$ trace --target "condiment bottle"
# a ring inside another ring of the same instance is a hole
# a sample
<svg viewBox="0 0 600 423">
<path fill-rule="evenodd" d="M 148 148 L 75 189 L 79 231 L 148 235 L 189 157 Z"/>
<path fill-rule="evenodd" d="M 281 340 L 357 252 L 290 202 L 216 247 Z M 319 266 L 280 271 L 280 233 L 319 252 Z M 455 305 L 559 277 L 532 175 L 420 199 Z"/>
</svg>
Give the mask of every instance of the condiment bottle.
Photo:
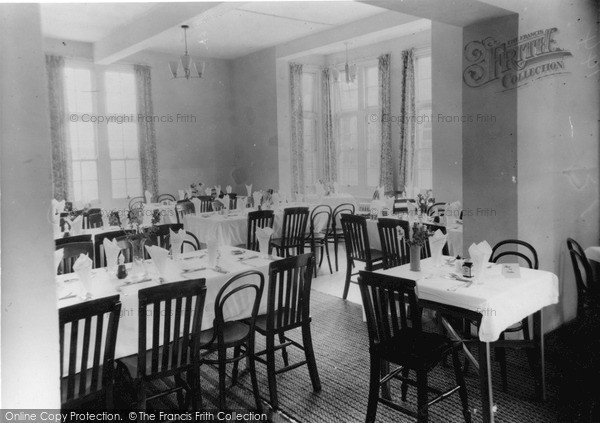
<svg viewBox="0 0 600 423">
<path fill-rule="evenodd" d="M 123 279 L 127 277 L 127 272 L 126 267 L 124 263 L 124 259 L 122 255 L 119 255 L 119 261 L 117 273 L 117 278 L 119 279 Z"/>
<path fill-rule="evenodd" d="M 462 270 L 463 276 L 468 278 L 472 277 L 472 267 L 473 263 L 469 260 L 468 259 L 464 260 L 462 266 Z"/>
</svg>

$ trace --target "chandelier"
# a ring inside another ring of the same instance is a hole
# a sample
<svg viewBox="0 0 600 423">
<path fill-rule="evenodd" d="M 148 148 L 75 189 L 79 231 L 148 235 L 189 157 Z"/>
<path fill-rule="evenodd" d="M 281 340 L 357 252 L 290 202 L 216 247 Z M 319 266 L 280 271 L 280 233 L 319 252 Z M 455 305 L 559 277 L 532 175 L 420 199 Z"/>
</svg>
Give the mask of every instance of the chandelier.
<svg viewBox="0 0 600 423">
<path fill-rule="evenodd" d="M 205 70 L 205 62 L 200 60 L 194 59 L 188 54 L 187 35 L 187 29 L 189 29 L 189 25 L 182 25 L 181 27 L 184 31 L 185 49 L 185 53 L 181 55 L 179 61 L 170 61 L 169 64 L 170 69 L 173 78 L 183 78 L 187 79 L 192 78 L 202 78 Z"/>
<path fill-rule="evenodd" d="M 351 84 L 355 82 L 357 75 L 357 69 L 356 64 L 349 64 L 348 57 L 348 42 L 345 42 L 346 50 L 346 60 L 344 66 L 345 81 L 347 84 Z M 338 67 L 333 67 L 333 74 L 335 82 L 341 82 L 341 72 L 336 68 Z"/>
</svg>

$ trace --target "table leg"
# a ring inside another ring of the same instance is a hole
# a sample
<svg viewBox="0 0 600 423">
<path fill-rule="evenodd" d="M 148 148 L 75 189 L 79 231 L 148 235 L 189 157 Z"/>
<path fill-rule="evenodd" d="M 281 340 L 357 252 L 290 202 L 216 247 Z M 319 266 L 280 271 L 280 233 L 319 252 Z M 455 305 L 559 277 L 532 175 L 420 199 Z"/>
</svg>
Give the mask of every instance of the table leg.
<svg viewBox="0 0 600 423">
<path fill-rule="evenodd" d="M 492 423 L 494 422 L 492 381 L 490 363 L 490 344 L 486 342 L 479 342 L 479 362 L 480 392 L 482 403 L 482 415 L 484 423 Z"/>
<path fill-rule="evenodd" d="M 543 325 L 543 314 L 542 310 L 540 310 L 533 314 L 533 331 L 534 351 L 537 360 L 536 373 L 536 396 L 545 402 L 546 397 L 545 368 L 544 334 Z"/>
</svg>

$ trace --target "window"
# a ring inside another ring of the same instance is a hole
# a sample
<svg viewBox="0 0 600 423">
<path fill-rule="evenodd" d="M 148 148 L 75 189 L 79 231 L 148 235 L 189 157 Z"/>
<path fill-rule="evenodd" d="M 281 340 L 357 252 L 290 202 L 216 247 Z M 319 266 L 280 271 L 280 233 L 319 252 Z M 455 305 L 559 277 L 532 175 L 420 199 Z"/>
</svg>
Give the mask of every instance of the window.
<svg viewBox="0 0 600 423">
<path fill-rule="evenodd" d="M 304 184 L 306 187 L 313 186 L 319 179 L 318 174 L 319 170 L 318 159 L 321 156 L 318 154 L 319 134 L 317 131 L 318 107 L 317 103 L 318 95 L 318 69 L 307 66 L 304 66 L 302 77 L 303 122 L 304 178 Z"/>
<path fill-rule="evenodd" d="M 140 164 L 138 146 L 138 130 L 135 118 L 136 114 L 135 81 L 133 71 L 106 71 L 105 76 L 106 106 L 107 115 L 113 115 L 123 117 L 131 116 L 133 119 L 122 119 L 107 123 L 108 143 L 111 167 L 112 193 L 112 198 L 127 198 L 140 195 L 141 191 Z"/>
<path fill-rule="evenodd" d="M 94 113 L 93 101 L 92 72 L 90 68 L 67 66 L 65 70 L 65 97 L 68 131 L 68 142 L 71 152 L 73 201 L 86 202 L 98 200 L 98 171 L 97 166 L 98 162 L 96 136 L 96 129 L 88 117 Z"/>
<path fill-rule="evenodd" d="M 335 82 L 336 90 L 336 107 L 334 112 L 338 130 L 337 142 L 338 160 L 338 182 L 343 185 L 357 188 L 359 192 L 366 193 L 379 184 L 380 162 L 380 124 L 371 121 L 368 117 L 379 112 L 379 86 L 378 67 L 376 61 L 369 61 L 357 66 L 357 77 L 354 83 L 347 84 L 344 70 L 340 71 L 339 82 Z"/>
<path fill-rule="evenodd" d="M 421 189 L 432 189 L 432 126 L 430 118 L 424 119 L 420 118 L 425 116 L 432 117 L 432 111 L 431 64 L 431 52 L 427 50 L 417 51 L 415 59 L 415 80 L 416 85 L 415 90 L 415 110 L 417 118 L 415 148 L 415 180 L 413 184 Z"/>
</svg>

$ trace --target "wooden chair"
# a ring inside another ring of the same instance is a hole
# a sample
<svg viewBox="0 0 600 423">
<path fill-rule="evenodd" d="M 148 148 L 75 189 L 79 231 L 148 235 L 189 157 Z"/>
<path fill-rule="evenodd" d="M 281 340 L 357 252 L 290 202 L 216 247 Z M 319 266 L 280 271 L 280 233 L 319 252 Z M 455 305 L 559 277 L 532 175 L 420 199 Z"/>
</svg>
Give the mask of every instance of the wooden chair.
<svg viewBox="0 0 600 423">
<path fill-rule="evenodd" d="M 393 204 L 392 211 L 393 214 L 401 214 L 403 213 L 408 214 L 409 212 L 409 206 L 408 204 L 410 203 L 416 206 L 416 200 L 412 199 L 396 199 Z"/>
<path fill-rule="evenodd" d="M 355 208 L 354 204 L 350 203 L 342 203 L 334 208 L 332 212 L 331 223 L 331 228 L 328 240 L 329 243 L 333 243 L 334 247 L 334 254 L 336 273 L 339 269 L 338 264 L 338 246 L 340 241 L 344 241 L 344 236 L 340 221 L 342 213 L 349 214 L 355 214 Z"/>
<path fill-rule="evenodd" d="M 177 223 L 182 225 L 183 221 L 183 216 L 196 213 L 194 204 L 190 201 L 189 200 L 185 200 L 183 201 L 178 201 L 175 207 L 177 218 Z"/>
<path fill-rule="evenodd" d="M 87 212 L 83 214 L 83 229 L 101 228 L 103 225 L 102 214 L 102 210 L 99 208 L 90 208 Z"/>
<path fill-rule="evenodd" d="M 256 359 L 267 365 L 267 371 L 271 405 L 274 409 L 278 409 L 278 399 L 276 375 L 295 369 L 303 365 L 307 365 L 314 392 L 321 391 L 321 384 L 317 369 L 312 340 L 311 329 L 310 302 L 312 271 L 314 257 L 310 254 L 303 254 L 271 263 L 269 270 L 269 281 L 267 303 L 267 314 L 260 316 L 256 319 L 256 331 L 266 337 L 266 349 L 256 353 Z M 304 351 L 305 360 L 289 365 L 287 350 L 288 346 L 294 346 Z M 284 335 L 297 328 L 301 328 L 302 336 L 302 344 Z M 278 350 L 282 351 L 284 367 L 276 370 L 275 354 Z M 277 336 L 279 343 L 274 343 Z M 266 356 L 265 360 L 260 356 Z"/>
<path fill-rule="evenodd" d="M 262 409 L 259 393 L 255 367 L 254 338 L 255 323 L 264 287 L 264 275 L 255 269 L 234 275 L 220 290 L 214 302 L 214 313 L 215 317 L 212 329 L 205 330 L 200 335 L 200 364 L 218 364 L 219 378 L 219 410 L 226 410 L 226 364 L 235 363 L 232 375 L 232 386 L 236 384 L 238 375 L 237 363 L 246 357 L 250 373 L 255 402 L 258 410 Z M 229 320 L 224 311 L 229 300 L 234 301 L 238 298 L 252 298 L 250 318 L 244 321 L 236 320 Z M 238 280 L 247 278 L 256 279 L 257 276 L 259 284 L 248 283 L 240 284 Z M 232 358 L 227 358 L 227 351 L 230 347 L 234 349 Z M 217 350 L 217 359 L 209 359 L 208 356 Z"/>
<path fill-rule="evenodd" d="M 398 219 L 393 219 L 379 218 L 377 224 L 383 257 L 384 268 L 386 269 L 406 264 L 410 262 L 409 248 L 406 243 L 406 233 L 403 222 L 405 222 Z"/>
<path fill-rule="evenodd" d="M 423 332 L 422 328 L 421 311 L 418 301 L 415 281 L 361 270 L 358 281 L 364 308 L 366 314 L 369 337 L 370 367 L 370 379 L 366 423 L 375 422 L 378 403 L 380 402 L 396 410 L 417 418 L 418 423 L 428 422 L 428 410 L 430 406 L 458 391 L 461 399 L 463 416 L 466 422 L 471 422 L 466 385 L 461 367 L 458 353 L 461 348 L 460 342 L 455 342 L 440 334 Z M 451 353 L 456 381 L 456 386 L 444 392 L 428 386 L 428 372 L 445 359 Z M 379 395 L 381 386 L 387 384 L 392 377 L 401 380 L 401 401 L 406 401 L 409 384 L 417 387 L 417 408 L 416 412 Z M 416 372 L 416 381 L 408 378 L 412 369 Z M 400 366 L 389 373 L 389 364 Z M 431 391 L 437 396 L 430 400 L 428 395 Z M 388 374 L 381 375 L 383 369 Z"/>
<path fill-rule="evenodd" d="M 273 228 L 274 218 L 274 212 L 271 210 L 262 210 L 258 211 L 248 212 L 247 223 L 247 238 L 245 246 L 246 249 L 255 251 L 259 251 L 259 245 L 258 240 L 256 237 L 256 229 L 261 228 L 268 227 Z"/>
<path fill-rule="evenodd" d="M 383 253 L 375 249 L 371 249 L 369 241 L 365 217 L 349 214 L 342 214 L 341 221 L 343 231 L 345 239 L 347 264 L 345 283 L 343 295 L 343 299 L 347 299 L 350 283 L 357 283 L 351 280 L 352 276 L 358 275 L 358 272 L 353 274 L 352 269 L 356 261 L 365 262 L 365 270 L 370 271 L 383 268 Z"/>
<path fill-rule="evenodd" d="M 106 409 L 114 409 L 113 392 L 113 373 L 115 349 L 121 306 L 119 295 L 115 295 L 69 306 L 59 309 L 59 330 L 61 385 L 61 410 L 80 408 L 86 403 L 104 398 Z M 89 364 L 89 358 L 92 358 L 91 368 Z"/>
<path fill-rule="evenodd" d="M 196 210 L 196 213 L 209 213 L 213 211 L 212 203 L 214 199 L 213 198 L 213 197 L 209 195 L 210 196 L 203 195 L 205 196 L 201 196 L 195 197 L 200 200 L 201 204 L 200 206 L 200 210 Z"/>
<path fill-rule="evenodd" d="M 79 235 L 69 236 L 61 238 L 56 239 L 55 241 L 55 245 L 57 249 L 61 246 L 65 244 L 73 243 L 78 242 L 91 242 L 92 240 L 92 235 L 90 234 L 82 234 L 84 235 Z"/>
<path fill-rule="evenodd" d="M 598 310 L 600 307 L 600 292 L 597 282 L 594 278 L 592 268 L 586 255 L 582 247 L 573 238 L 567 238 L 567 245 L 571 259 L 575 276 L 578 297 L 577 304 L 577 318 L 583 318 L 588 314 L 590 309 L 594 309 Z"/>
<path fill-rule="evenodd" d="M 174 203 L 176 202 L 176 198 L 173 195 L 169 194 L 160 194 L 157 199 L 157 202 L 162 204 L 162 201 L 168 200 Z"/>
<path fill-rule="evenodd" d="M 445 213 L 446 203 L 439 202 L 433 204 L 428 207 L 427 211 L 427 215 L 430 216 L 434 216 L 441 217 L 445 215 Z"/>
<path fill-rule="evenodd" d="M 283 222 L 281 238 L 271 239 L 270 246 L 275 248 L 278 256 L 283 257 L 289 257 L 292 250 L 296 255 L 304 253 L 305 235 L 309 212 L 308 207 L 294 207 L 284 209 Z"/>
<path fill-rule="evenodd" d="M 94 235 L 94 259 L 96 268 L 106 267 L 107 265 L 105 256 L 104 251 L 104 247 L 103 243 L 105 238 L 110 240 L 117 239 L 125 237 L 128 231 L 124 230 L 116 230 L 118 231 L 105 232 Z"/>
<path fill-rule="evenodd" d="M 58 268 L 58 274 L 72 273 L 74 264 L 81 254 L 87 254 L 92 261 L 94 260 L 94 251 L 93 244 L 90 240 L 86 242 L 70 242 L 57 246 L 56 249 L 63 249 L 63 258 L 61 263 Z"/>
<path fill-rule="evenodd" d="M 443 234 L 447 234 L 447 230 L 445 226 L 432 223 L 426 223 L 424 224 L 431 232 L 435 232 L 439 229 Z M 421 250 L 421 258 L 423 259 L 431 257 L 431 250 L 429 242 L 426 242 Z M 449 249 L 447 241 L 442 250 L 442 255 L 449 255 Z M 408 249 L 409 254 L 410 253 L 410 249 Z M 408 228 L 408 225 L 405 227 Z M 407 233 L 409 232 L 404 232 Z"/>
<path fill-rule="evenodd" d="M 228 193 L 230 200 L 229 209 L 231 210 L 235 210 L 237 207 L 237 194 L 235 193 L 230 193 L 229 195 Z"/>
<path fill-rule="evenodd" d="M 183 224 L 179 223 L 175 224 L 165 224 L 157 225 L 153 227 L 152 232 L 148 240 L 147 245 L 155 245 L 167 249 L 170 247 L 169 238 L 171 230 L 177 232 L 183 228 Z"/>
<path fill-rule="evenodd" d="M 145 203 L 145 197 L 141 196 L 137 196 L 131 198 L 128 205 L 129 210 L 139 209 L 139 208 L 143 207 L 144 201 Z"/>
<path fill-rule="evenodd" d="M 306 242 L 315 258 L 313 261 L 314 271 L 313 276 L 317 276 L 316 252 L 318 247 L 320 250 L 319 268 L 321 265 L 323 260 L 324 252 L 327 257 L 330 273 L 333 274 L 332 269 L 328 245 L 328 239 L 331 234 L 331 222 L 332 210 L 330 206 L 326 205 L 318 205 L 311 211 L 309 219 L 310 225 L 309 231 L 306 236 Z M 321 224 L 325 220 L 325 227 Z"/>
<path fill-rule="evenodd" d="M 133 379 L 136 393 L 135 404 L 139 410 L 146 410 L 146 402 L 176 392 L 179 407 L 186 410 L 191 402 L 193 409 L 198 409 L 199 399 L 199 365 L 197 352 L 206 292 L 205 279 L 196 279 L 166 284 L 144 289 L 138 291 L 139 310 L 138 341 L 138 354 L 117 359 L 117 371 L 121 374 Z M 147 397 L 147 387 L 153 381 L 173 376 L 175 386 Z M 148 334 L 151 334 L 149 344 L 147 338 Z M 183 390 L 187 393 L 184 400 Z M 152 345 L 149 350 L 146 345 Z"/>
</svg>

